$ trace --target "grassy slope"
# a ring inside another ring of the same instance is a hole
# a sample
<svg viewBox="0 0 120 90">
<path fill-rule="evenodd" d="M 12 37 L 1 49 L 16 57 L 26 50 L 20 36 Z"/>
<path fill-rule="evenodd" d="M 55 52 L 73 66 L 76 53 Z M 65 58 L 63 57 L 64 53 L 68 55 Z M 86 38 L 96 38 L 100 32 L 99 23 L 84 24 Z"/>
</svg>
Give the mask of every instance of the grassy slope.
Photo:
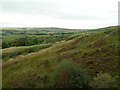
<svg viewBox="0 0 120 90">
<path fill-rule="evenodd" d="M 90 35 L 86 35 L 78 37 L 74 39 L 58 45 L 56 45 L 52 47 L 41 50 L 37 52 L 22 56 L 19 56 L 12 60 L 3 62 L 3 87 L 46 87 L 47 80 L 49 76 L 49 74 L 53 71 L 55 66 L 58 65 L 61 60 L 67 59 L 71 59 L 77 62 L 79 63 L 77 64 L 81 64 L 86 68 L 87 68 L 91 76 L 92 75 L 93 76 L 102 71 L 103 72 L 107 72 L 111 74 L 112 75 L 117 75 L 117 57 L 118 59 L 117 52 L 117 30 L 113 28 L 113 29 L 107 31 L 107 30 L 99 32 L 91 33 Z"/>
<path fill-rule="evenodd" d="M 8 60 L 12 58 L 14 58 L 19 55 L 25 55 L 29 53 L 36 52 L 42 49 L 44 49 L 52 46 L 52 44 L 41 44 L 39 45 L 25 46 L 17 47 L 13 47 L 7 48 L 2 50 L 2 57 L 3 61 Z"/>
</svg>

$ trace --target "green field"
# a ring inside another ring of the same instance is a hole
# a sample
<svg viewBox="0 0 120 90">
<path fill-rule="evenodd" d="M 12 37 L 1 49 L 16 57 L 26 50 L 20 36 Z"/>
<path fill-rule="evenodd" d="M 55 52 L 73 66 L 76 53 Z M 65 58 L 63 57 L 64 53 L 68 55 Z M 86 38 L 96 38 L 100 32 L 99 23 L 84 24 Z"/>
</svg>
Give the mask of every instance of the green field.
<svg viewBox="0 0 120 90">
<path fill-rule="evenodd" d="M 3 88 L 56 88 L 85 88 L 85 87 L 90 89 L 97 88 L 119 88 L 116 83 L 119 83 L 118 81 L 120 77 L 119 78 L 118 71 L 118 61 L 119 57 L 118 52 L 118 47 L 119 40 L 118 36 L 120 33 L 118 33 L 118 27 L 116 26 L 112 27 L 108 27 L 99 29 L 91 30 L 86 30 L 82 31 L 80 30 L 76 30 L 73 32 L 75 30 L 64 29 L 53 29 L 47 28 L 42 31 L 51 31 L 56 33 L 49 35 L 50 34 L 42 35 L 31 35 L 27 33 L 27 38 L 28 37 L 33 37 L 29 39 L 31 42 L 27 42 L 27 39 L 25 44 L 19 44 L 26 38 L 21 38 L 25 36 L 26 36 L 26 34 L 14 35 L 9 35 L 5 34 L 3 37 L 3 41 L 10 42 L 8 47 L 2 48 L 3 54 Z M 15 40 L 20 41 L 15 45 L 13 41 L 17 41 Z M 35 42 L 31 44 L 35 40 L 39 42 L 37 43 Z M 69 33 L 65 31 L 68 31 L 73 33 Z M 57 30 L 59 30 L 59 34 L 58 32 Z M 29 27 L 28 29 L 25 30 L 29 30 Z"/>
</svg>

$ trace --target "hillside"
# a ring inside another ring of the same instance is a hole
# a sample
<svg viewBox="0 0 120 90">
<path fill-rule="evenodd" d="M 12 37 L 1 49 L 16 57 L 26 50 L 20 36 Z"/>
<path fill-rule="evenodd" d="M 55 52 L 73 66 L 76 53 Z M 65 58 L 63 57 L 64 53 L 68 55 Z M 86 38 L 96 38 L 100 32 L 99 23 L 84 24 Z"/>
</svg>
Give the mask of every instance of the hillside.
<svg viewBox="0 0 120 90">
<path fill-rule="evenodd" d="M 59 28 L 52 27 L 48 27 L 46 28 L 4 28 L 0 29 L 1 32 L 2 30 L 2 34 L 5 35 L 14 35 L 23 34 L 27 34 L 32 35 L 30 34 L 34 35 L 39 34 L 44 34 L 42 35 L 46 34 L 44 35 L 49 34 L 63 33 L 67 33 L 76 32 L 80 32 L 84 30 L 85 29 L 73 29 Z"/>
<path fill-rule="evenodd" d="M 56 44 L 52 46 L 35 52 L 29 53 L 25 55 L 19 55 L 14 58 L 9 59 L 3 62 L 3 87 L 6 88 L 6 87 L 13 88 L 13 87 L 20 88 L 27 88 L 31 87 L 36 88 L 43 88 L 47 87 L 47 83 L 50 75 L 55 69 L 56 66 L 60 64 L 61 61 L 66 60 L 71 60 L 77 62 L 77 64 L 81 64 L 83 67 L 87 69 L 89 74 L 91 77 L 95 77 L 98 73 L 103 72 L 108 73 L 113 76 L 117 76 L 118 74 L 118 57 L 119 59 L 118 50 L 118 32 L 117 27 L 107 27 L 109 28 L 105 28 L 88 31 L 84 32 L 84 34 L 73 38 L 73 39 L 65 41 L 66 42 Z"/>
</svg>

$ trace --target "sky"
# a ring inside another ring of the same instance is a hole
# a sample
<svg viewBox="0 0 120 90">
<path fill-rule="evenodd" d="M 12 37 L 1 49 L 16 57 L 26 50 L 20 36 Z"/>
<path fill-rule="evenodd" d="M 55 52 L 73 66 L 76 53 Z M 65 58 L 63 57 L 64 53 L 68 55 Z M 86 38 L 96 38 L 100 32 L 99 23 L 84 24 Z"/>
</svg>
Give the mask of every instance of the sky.
<svg viewBox="0 0 120 90">
<path fill-rule="evenodd" d="M 100 28 L 109 26 L 113 26 L 118 25 L 118 1 L 120 0 L 1 0 L 0 3 L 0 27 L 58 27 L 62 28 L 81 29 L 89 29 Z"/>
</svg>

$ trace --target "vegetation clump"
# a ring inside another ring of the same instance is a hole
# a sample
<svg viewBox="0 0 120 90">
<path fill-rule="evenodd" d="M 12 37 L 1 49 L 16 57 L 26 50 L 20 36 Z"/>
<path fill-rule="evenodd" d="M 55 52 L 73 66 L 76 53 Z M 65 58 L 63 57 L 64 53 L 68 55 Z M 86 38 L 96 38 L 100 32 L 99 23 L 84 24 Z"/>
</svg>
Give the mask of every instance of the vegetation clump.
<svg viewBox="0 0 120 90">
<path fill-rule="evenodd" d="M 90 86 L 93 88 L 116 88 L 117 86 L 116 87 L 117 83 L 116 78 L 111 76 L 110 74 L 106 73 L 101 73 L 97 74 L 97 77 L 93 78 L 94 79 L 90 82 Z"/>
<path fill-rule="evenodd" d="M 88 88 L 89 76 L 87 74 L 85 69 L 81 68 L 81 66 L 70 60 L 65 60 L 63 61 L 56 67 L 54 71 L 51 75 L 50 80 L 51 87 L 58 88 Z"/>
</svg>

